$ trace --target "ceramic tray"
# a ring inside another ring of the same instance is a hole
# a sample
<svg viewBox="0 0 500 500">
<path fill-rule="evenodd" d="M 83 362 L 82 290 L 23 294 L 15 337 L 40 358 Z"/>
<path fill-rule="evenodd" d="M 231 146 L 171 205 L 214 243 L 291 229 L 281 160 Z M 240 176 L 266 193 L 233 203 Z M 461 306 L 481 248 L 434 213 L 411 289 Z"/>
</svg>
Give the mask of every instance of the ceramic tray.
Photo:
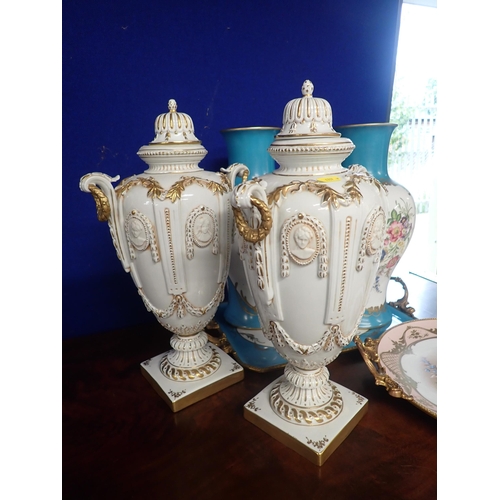
<svg viewBox="0 0 500 500">
<path fill-rule="evenodd" d="M 402 323 L 389 329 L 376 340 L 369 338 L 362 341 L 359 337 L 355 337 L 355 341 L 368 367 L 375 378 L 375 384 L 385 386 L 390 395 L 407 400 L 433 417 L 437 418 L 437 319 L 421 319 Z"/>
</svg>

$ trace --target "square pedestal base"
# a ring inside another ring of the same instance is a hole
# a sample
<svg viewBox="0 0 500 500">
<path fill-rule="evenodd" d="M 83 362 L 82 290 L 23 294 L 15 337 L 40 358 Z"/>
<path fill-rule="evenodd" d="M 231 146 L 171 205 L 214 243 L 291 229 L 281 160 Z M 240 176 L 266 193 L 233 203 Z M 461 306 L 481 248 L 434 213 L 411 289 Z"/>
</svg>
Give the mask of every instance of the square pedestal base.
<svg viewBox="0 0 500 500">
<path fill-rule="evenodd" d="M 179 411 L 244 379 L 244 371 L 242 367 L 228 355 L 216 346 L 211 345 L 210 348 L 218 353 L 221 359 L 221 363 L 218 369 L 213 373 L 202 379 L 190 381 L 174 381 L 167 378 L 160 370 L 160 361 L 167 354 L 165 352 L 141 363 L 141 370 L 146 379 L 148 380 L 156 391 L 166 402 L 173 412 Z"/>
<path fill-rule="evenodd" d="M 271 389 L 280 379 L 278 379 L 264 389 L 255 397 L 244 405 L 244 415 L 246 419 L 282 443 L 300 454 L 318 466 L 322 465 L 351 432 L 367 411 L 368 400 L 354 392 L 336 383 L 333 383 L 341 393 L 343 401 L 342 411 L 330 422 L 319 425 L 300 425 L 286 421 L 275 413 L 270 404 L 269 398 Z"/>
</svg>

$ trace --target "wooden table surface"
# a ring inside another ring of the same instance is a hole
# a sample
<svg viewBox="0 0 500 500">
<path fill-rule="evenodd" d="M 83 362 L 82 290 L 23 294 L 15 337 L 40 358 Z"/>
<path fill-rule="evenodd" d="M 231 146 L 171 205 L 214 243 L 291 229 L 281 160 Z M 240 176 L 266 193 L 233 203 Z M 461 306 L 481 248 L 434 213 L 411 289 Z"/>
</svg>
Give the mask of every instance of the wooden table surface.
<svg viewBox="0 0 500 500">
<path fill-rule="evenodd" d="M 170 334 L 157 323 L 145 326 L 81 337 L 63 341 L 63 498 L 72 499 L 262 499 L 432 499 L 437 497 L 437 421 L 406 401 L 391 397 L 384 388 L 376 385 L 358 350 L 343 353 L 328 366 L 332 380 L 368 398 L 368 412 L 347 438 L 320 468 L 244 419 L 243 405 L 282 373 L 282 369 L 262 373 L 246 370 L 244 380 L 178 413 L 172 413 L 141 373 L 139 363 L 169 349 Z M 424 297 L 435 297 L 435 283 L 424 285 Z"/>
</svg>

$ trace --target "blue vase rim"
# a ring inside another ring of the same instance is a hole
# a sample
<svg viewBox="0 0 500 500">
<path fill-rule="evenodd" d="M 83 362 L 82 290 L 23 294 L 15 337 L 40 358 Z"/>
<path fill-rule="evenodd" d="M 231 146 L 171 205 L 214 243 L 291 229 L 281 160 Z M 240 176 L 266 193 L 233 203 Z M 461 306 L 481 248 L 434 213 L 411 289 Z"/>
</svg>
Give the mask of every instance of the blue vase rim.
<svg viewBox="0 0 500 500">
<path fill-rule="evenodd" d="M 361 123 L 357 124 L 341 125 L 334 127 L 335 129 L 340 128 L 350 128 L 359 127 L 364 126 L 362 127 L 379 126 L 388 126 L 397 127 L 398 125 L 397 123 L 387 122 L 381 122 L 379 123 Z"/>
<path fill-rule="evenodd" d="M 220 132 L 222 133 L 236 131 L 241 131 L 262 130 L 281 130 L 281 128 L 279 127 L 267 126 L 252 126 L 248 127 L 239 127 L 222 129 Z"/>
</svg>

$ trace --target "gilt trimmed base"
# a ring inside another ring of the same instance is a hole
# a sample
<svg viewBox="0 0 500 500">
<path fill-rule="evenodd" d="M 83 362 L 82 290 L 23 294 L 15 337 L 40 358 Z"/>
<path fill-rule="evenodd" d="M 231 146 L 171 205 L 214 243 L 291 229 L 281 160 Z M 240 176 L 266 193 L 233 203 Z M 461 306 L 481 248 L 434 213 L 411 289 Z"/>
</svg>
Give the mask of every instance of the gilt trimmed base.
<svg viewBox="0 0 500 500">
<path fill-rule="evenodd" d="M 173 412 L 177 412 L 244 379 L 244 371 L 242 367 L 228 355 L 216 346 L 210 345 L 209 347 L 213 350 L 214 356 L 220 358 L 220 364 L 216 370 L 208 376 L 198 379 L 183 381 L 177 381 L 167 378 L 161 371 L 161 362 L 168 353 L 165 352 L 141 363 L 141 371 L 145 377 L 151 384 L 156 391 L 165 401 Z"/>
<path fill-rule="evenodd" d="M 342 410 L 333 420 L 320 425 L 301 425 L 289 422 L 277 415 L 271 406 L 270 398 L 273 387 L 280 381 L 285 379 L 284 375 L 270 384 L 255 397 L 246 403 L 244 407 L 244 418 L 254 424 L 286 446 L 292 449 L 318 466 L 323 465 L 333 452 L 351 432 L 367 411 L 368 400 L 362 396 L 336 383 L 333 384 L 342 397 Z"/>
</svg>

